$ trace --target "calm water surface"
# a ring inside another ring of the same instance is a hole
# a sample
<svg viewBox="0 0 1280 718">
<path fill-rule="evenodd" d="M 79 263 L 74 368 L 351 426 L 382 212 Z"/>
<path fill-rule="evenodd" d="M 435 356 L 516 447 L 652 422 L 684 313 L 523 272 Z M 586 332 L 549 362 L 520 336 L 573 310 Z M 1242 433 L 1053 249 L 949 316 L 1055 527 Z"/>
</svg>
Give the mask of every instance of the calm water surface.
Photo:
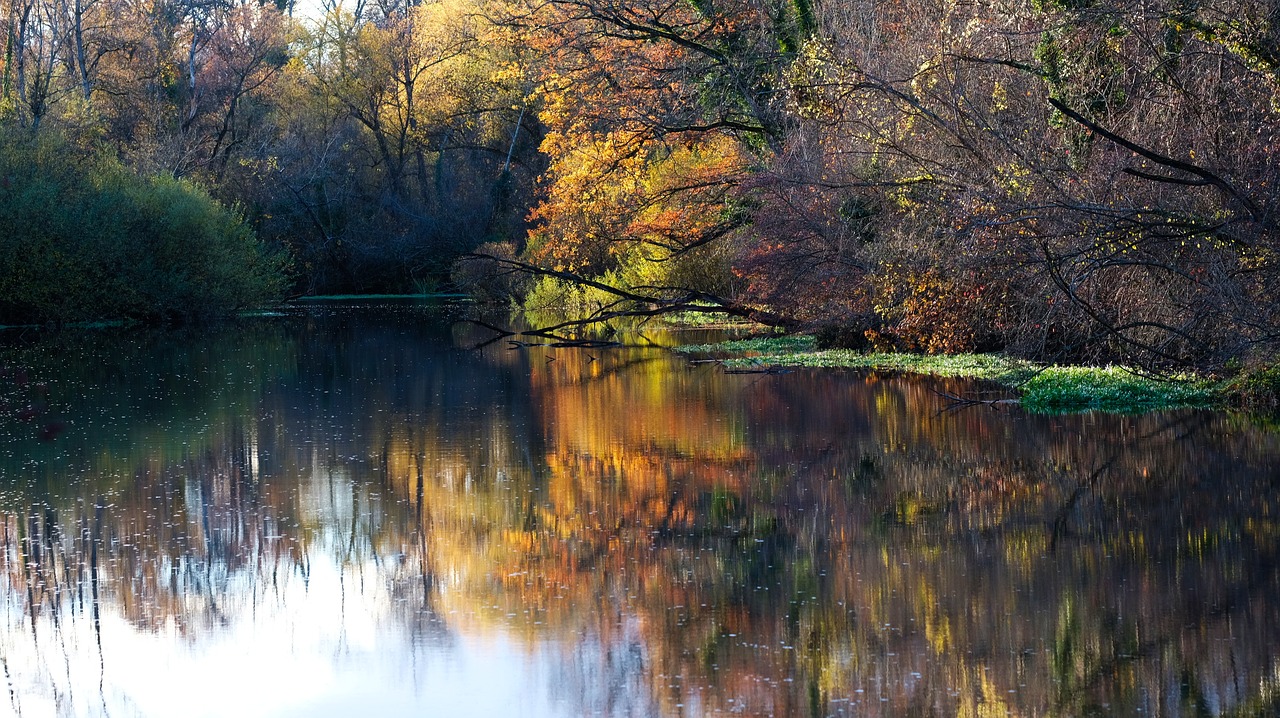
<svg viewBox="0 0 1280 718">
<path fill-rule="evenodd" d="M 836 372 L 730 376 L 652 348 L 605 350 L 470 348 L 486 334 L 450 323 L 462 310 L 414 304 L 311 305 L 221 329 L 179 334 L 68 334 L 5 356 L 34 383 L 0 377 L 7 406 L 48 403 L 35 421 L 0 421 L 0 715 L 45 716 L 1087 716 L 1275 715 L 1280 706 L 1280 439 L 1241 416 L 1191 412 L 1136 417 L 1043 417 L 983 408 L 949 412 L 934 389 L 970 390 L 961 384 Z M 65 427 L 53 442 L 37 436 L 51 422 Z M 681 339 L 654 330 L 646 338 L 667 345 Z"/>
</svg>

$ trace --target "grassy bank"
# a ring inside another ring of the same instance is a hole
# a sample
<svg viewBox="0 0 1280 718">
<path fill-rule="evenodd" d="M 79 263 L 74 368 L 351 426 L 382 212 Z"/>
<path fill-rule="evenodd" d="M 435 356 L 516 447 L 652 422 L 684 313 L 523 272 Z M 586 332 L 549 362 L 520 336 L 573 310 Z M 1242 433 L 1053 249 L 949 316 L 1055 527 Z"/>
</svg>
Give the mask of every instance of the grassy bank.
<svg viewBox="0 0 1280 718">
<path fill-rule="evenodd" d="M 1188 376 L 1167 380 L 1145 377 L 1121 367 L 1046 366 L 993 354 L 927 355 L 893 353 L 864 353 L 850 349 L 817 349 L 812 337 L 788 336 L 749 339 L 710 345 L 680 346 L 679 352 L 723 357 L 725 366 L 734 369 L 777 367 L 836 367 L 903 372 L 948 377 L 960 377 L 991 381 L 1017 393 L 1020 404 L 1032 411 L 1051 413 L 1085 411 L 1136 413 L 1159 409 L 1194 407 L 1223 407 L 1240 402 L 1247 388 L 1243 380 L 1214 380 Z M 1248 380 L 1256 384 L 1260 375 L 1254 375 Z"/>
</svg>

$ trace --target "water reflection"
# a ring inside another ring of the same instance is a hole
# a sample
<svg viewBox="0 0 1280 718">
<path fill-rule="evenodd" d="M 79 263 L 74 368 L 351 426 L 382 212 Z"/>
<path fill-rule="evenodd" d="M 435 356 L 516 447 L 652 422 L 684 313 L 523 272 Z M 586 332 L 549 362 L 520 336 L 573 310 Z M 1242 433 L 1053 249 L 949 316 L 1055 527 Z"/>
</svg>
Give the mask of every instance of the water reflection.
<svg viewBox="0 0 1280 718">
<path fill-rule="evenodd" d="M 24 715 L 526 715 L 530 716 L 873 715 L 893 716 L 1271 715 L 1280 704 L 1280 574 L 1277 570 L 1279 441 L 1237 417 L 1190 412 L 1143 417 L 1030 417 L 1014 411 L 945 412 L 932 382 L 834 373 L 730 376 L 682 364 L 661 351 L 466 350 L 477 338 L 432 309 L 397 307 L 315 307 L 211 334 L 71 337 L 21 350 L 17 360 L 50 382 L 49 410 L 68 430 L 51 444 L 19 421 L 3 425 L 0 606 L 1 709 Z"/>
</svg>

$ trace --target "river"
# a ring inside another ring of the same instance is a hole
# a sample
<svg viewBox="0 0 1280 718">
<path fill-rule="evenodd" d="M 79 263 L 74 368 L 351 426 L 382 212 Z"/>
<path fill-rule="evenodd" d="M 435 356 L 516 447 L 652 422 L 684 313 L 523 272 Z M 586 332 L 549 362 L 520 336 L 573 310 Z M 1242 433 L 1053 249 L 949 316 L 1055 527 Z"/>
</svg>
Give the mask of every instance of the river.
<svg viewBox="0 0 1280 718">
<path fill-rule="evenodd" d="M 964 382 L 837 371 L 731 375 L 664 350 L 687 336 L 663 328 L 637 329 L 620 349 L 472 348 L 490 335 L 461 323 L 466 305 L 391 300 L 303 304 L 222 327 L 181 332 L 68 331 L 44 339 L 8 334 L 0 433 L 0 715 L 69 716 L 1104 716 L 1273 715 L 1280 707 L 1280 439 L 1265 421 L 1224 413 L 1036 416 L 1012 407 L 951 409 L 937 391 L 968 392 Z"/>
</svg>

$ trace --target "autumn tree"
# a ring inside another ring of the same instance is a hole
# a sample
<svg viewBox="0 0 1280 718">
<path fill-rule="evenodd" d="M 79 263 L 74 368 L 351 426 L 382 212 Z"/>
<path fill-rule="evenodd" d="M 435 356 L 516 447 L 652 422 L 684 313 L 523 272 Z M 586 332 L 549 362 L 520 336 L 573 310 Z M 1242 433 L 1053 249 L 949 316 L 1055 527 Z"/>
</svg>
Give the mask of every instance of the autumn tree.
<svg viewBox="0 0 1280 718">
<path fill-rule="evenodd" d="M 935 351 L 1003 347 L 1033 356 L 1100 360 L 1122 358 L 1152 367 L 1191 363 L 1206 366 L 1245 356 L 1274 338 L 1274 317 L 1259 308 L 1272 290 L 1273 200 L 1264 188 L 1272 181 L 1275 79 L 1266 62 L 1265 15 L 1260 7 L 1237 7 L 1239 22 L 1226 23 L 1226 7 L 1109 3 L 1031 4 L 1002 7 L 859 3 L 819 7 L 817 32 L 791 67 L 789 91 L 800 125 L 760 183 L 766 190 L 762 228 L 774 233 L 774 249 L 755 263 L 762 282 L 777 281 L 775 268 L 798 262 L 797 285 L 826 292 L 842 283 L 888 330 L 870 329 L 884 344 Z"/>
<path fill-rule="evenodd" d="M 633 288 L 655 299 L 688 296 L 690 291 L 732 296 L 738 285 L 730 270 L 730 238 L 748 217 L 739 190 L 753 168 L 776 151 L 790 121 L 777 94 L 782 70 L 811 16 L 805 3 L 623 3 L 606 0 L 535 3 L 507 20 L 531 29 L 535 47 L 548 57 L 537 75 L 539 118 L 548 129 L 541 148 L 550 165 L 543 182 L 543 198 L 530 215 L 536 223 L 526 256 L 539 266 L 605 279 L 608 285 Z"/>
<path fill-rule="evenodd" d="M 503 169 L 521 113 L 522 83 L 518 53 L 500 28 L 485 20 L 484 4 L 467 0 L 445 0 L 417 5 L 361 6 L 356 13 L 337 7 L 303 28 L 287 71 L 284 106 L 279 115 L 280 149 L 263 168 L 262 188 L 272 208 L 267 230 L 281 235 L 294 247 L 312 277 L 312 287 L 407 289 L 439 282 L 455 256 L 485 240 L 495 227 L 509 226 L 509 215 L 520 211 L 502 203 Z M 514 158 L 519 168 L 528 155 L 527 138 Z"/>
</svg>

